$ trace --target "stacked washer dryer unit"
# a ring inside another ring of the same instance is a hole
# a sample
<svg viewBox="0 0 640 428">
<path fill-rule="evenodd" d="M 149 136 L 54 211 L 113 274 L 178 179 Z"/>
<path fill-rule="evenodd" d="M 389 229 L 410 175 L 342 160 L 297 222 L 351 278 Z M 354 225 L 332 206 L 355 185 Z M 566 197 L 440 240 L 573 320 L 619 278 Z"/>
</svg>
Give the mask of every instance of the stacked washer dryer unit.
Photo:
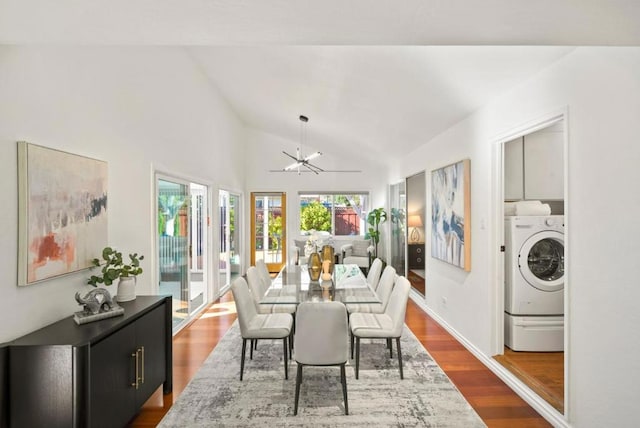
<svg viewBox="0 0 640 428">
<path fill-rule="evenodd" d="M 546 352 L 564 351 L 564 215 L 549 215 L 547 216 L 505 216 L 505 345 L 515 351 Z"/>
</svg>

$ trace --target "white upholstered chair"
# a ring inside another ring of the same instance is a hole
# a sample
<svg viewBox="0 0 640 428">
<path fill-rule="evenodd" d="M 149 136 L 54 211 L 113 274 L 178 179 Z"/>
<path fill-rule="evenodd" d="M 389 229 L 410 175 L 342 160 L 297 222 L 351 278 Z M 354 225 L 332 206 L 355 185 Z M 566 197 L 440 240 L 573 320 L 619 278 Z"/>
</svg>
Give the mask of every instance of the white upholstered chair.
<svg viewBox="0 0 640 428">
<path fill-rule="evenodd" d="M 291 334 L 293 322 L 293 318 L 291 314 L 284 313 L 264 314 L 258 314 L 256 310 L 254 302 L 247 284 L 244 278 L 240 277 L 232 281 L 231 288 L 235 302 L 242 339 L 242 346 L 240 376 L 242 382 L 246 351 L 246 344 L 247 340 L 267 339 L 282 339 L 283 341 L 285 379 L 288 379 L 288 356 L 290 352 L 289 343 L 289 338 Z"/>
<path fill-rule="evenodd" d="M 383 264 L 382 260 L 376 257 L 369 268 L 367 275 L 367 283 L 371 286 L 374 291 L 377 289 L 380 278 L 382 272 Z"/>
<path fill-rule="evenodd" d="M 256 307 L 256 311 L 261 314 L 274 313 L 285 313 L 294 314 L 296 310 L 296 303 L 286 304 L 260 304 L 260 302 L 264 296 L 271 282 L 270 275 L 268 279 L 269 283 L 265 283 L 267 280 L 264 275 L 257 266 L 251 266 L 247 271 L 247 282 Z"/>
<path fill-rule="evenodd" d="M 279 313 L 292 314 L 296 313 L 296 305 L 292 298 L 284 296 L 280 299 L 288 299 L 292 303 L 275 303 L 271 305 L 260 304 L 260 302 L 264 296 L 271 282 L 265 284 L 264 280 L 264 276 L 260 274 L 260 269 L 256 266 L 251 266 L 247 271 L 247 282 L 251 291 L 251 295 L 256 306 L 256 311 L 261 314 Z"/>
<path fill-rule="evenodd" d="M 266 285 L 265 291 L 270 286 L 272 282 L 271 276 L 266 264 L 263 259 L 261 259 L 256 261 L 255 265 L 261 278 L 263 281 L 264 285 Z"/>
<path fill-rule="evenodd" d="M 355 337 L 356 345 L 356 353 L 355 376 L 357 380 L 359 376 L 360 341 L 362 338 L 377 339 L 386 339 L 392 358 L 392 339 L 396 339 L 400 378 L 403 379 L 402 355 L 400 341 L 403 329 L 405 318 L 407 302 L 410 288 L 410 283 L 406 278 L 401 276 L 397 280 L 390 297 L 389 302 L 383 314 L 363 313 L 352 313 L 350 317 L 350 326 L 352 337 Z M 353 345 L 353 339 L 351 343 Z"/>
<path fill-rule="evenodd" d="M 342 264 L 357 264 L 363 271 L 367 272 L 371 263 L 372 254 L 375 248 L 369 244 L 369 241 L 360 239 L 359 240 L 355 240 L 350 243 L 346 244 L 341 247 L 342 259 Z"/>
<path fill-rule="evenodd" d="M 397 278 L 396 269 L 389 265 L 385 267 L 385 268 L 381 276 L 376 290 L 376 294 L 381 303 L 371 303 L 347 304 L 346 307 L 349 314 L 360 312 L 367 313 L 376 313 L 380 314 L 385 312 L 393 288 Z"/>
<path fill-rule="evenodd" d="M 304 302 L 299 305 L 296 317 L 296 324 L 295 341 L 296 345 L 294 357 L 297 364 L 297 369 L 294 410 L 294 415 L 297 415 L 300 388 L 302 381 L 304 366 L 339 366 L 344 402 L 345 414 L 348 415 L 348 405 L 345 366 L 348 359 L 348 326 L 346 309 L 342 303 L 335 301 L 331 302 Z"/>
<path fill-rule="evenodd" d="M 258 264 L 247 269 L 246 280 L 254 302 L 257 313 L 261 314 L 280 313 L 284 313 L 291 314 L 294 318 L 294 324 L 293 328 L 295 331 L 295 313 L 298 306 L 294 303 L 288 304 L 284 303 L 272 304 L 261 304 L 260 302 L 264 296 L 266 291 L 271 283 L 271 279 L 267 270 L 265 275 L 266 266 L 263 261 L 262 265 L 265 266 L 261 269 Z M 257 347 L 258 340 L 251 340 L 250 355 L 251 360 L 253 357 L 253 352 Z"/>
</svg>

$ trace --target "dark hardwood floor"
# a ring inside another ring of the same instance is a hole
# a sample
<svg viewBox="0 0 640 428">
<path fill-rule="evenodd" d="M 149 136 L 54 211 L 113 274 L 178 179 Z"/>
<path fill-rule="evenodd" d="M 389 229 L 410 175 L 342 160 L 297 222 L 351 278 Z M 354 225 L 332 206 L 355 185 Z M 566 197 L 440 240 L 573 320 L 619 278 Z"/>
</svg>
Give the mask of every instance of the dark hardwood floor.
<svg viewBox="0 0 640 428">
<path fill-rule="evenodd" d="M 426 292 L 425 285 L 425 281 L 424 277 L 410 269 L 407 278 L 410 282 L 413 288 L 417 291 L 424 296 Z M 424 275 L 424 270 L 422 270 L 422 271 Z"/>
<path fill-rule="evenodd" d="M 410 300 L 407 309 L 406 323 L 409 327 L 488 426 L 497 428 L 508 427 L 551 427 L 544 419 L 458 342 L 443 328 Z M 232 301 L 231 293 L 226 293 L 221 299 L 206 310 L 201 317 L 184 329 L 174 337 L 173 360 L 174 370 L 173 393 L 163 396 L 160 388 L 145 404 L 139 414 L 131 423 L 130 427 L 152 427 L 156 426 L 236 318 L 234 305 Z"/>
<path fill-rule="evenodd" d="M 503 355 L 495 356 L 494 359 L 505 367 L 519 379 L 561 413 L 564 413 L 564 352 L 515 352 L 505 346 Z"/>
</svg>

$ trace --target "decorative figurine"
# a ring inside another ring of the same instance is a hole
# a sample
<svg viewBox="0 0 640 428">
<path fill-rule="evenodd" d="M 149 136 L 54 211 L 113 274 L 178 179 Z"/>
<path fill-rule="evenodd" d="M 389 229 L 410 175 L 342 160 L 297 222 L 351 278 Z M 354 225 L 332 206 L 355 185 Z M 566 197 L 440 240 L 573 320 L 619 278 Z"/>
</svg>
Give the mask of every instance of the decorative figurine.
<svg viewBox="0 0 640 428">
<path fill-rule="evenodd" d="M 75 295 L 76 300 L 79 304 L 84 305 L 84 309 L 86 313 L 95 314 L 102 312 L 107 312 L 112 310 L 117 306 L 113 301 L 111 296 L 106 289 L 98 288 L 92 290 L 83 297 L 81 299 L 79 291 Z"/>
</svg>

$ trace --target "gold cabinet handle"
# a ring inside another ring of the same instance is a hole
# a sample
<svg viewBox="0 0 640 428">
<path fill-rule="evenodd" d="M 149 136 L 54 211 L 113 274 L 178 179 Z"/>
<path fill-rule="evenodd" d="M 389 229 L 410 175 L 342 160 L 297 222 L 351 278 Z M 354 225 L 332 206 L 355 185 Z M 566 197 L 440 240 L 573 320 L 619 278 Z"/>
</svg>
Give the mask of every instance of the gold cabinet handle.
<svg viewBox="0 0 640 428">
<path fill-rule="evenodd" d="M 142 346 L 140 347 L 141 359 L 141 374 L 140 383 L 144 385 L 145 379 L 144 369 L 145 365 L 145 353 L 144 346 Z"/>
<path fill-rule="evenodd" d="M 134 357 L 135 365 L 135 381 L 130 385 L 134 387 L 135 387 L 136 391 L 139 387 L 139 354 L 137 349 L 136 352 L 131 354 L 132 357 Z"/>
</svg>

